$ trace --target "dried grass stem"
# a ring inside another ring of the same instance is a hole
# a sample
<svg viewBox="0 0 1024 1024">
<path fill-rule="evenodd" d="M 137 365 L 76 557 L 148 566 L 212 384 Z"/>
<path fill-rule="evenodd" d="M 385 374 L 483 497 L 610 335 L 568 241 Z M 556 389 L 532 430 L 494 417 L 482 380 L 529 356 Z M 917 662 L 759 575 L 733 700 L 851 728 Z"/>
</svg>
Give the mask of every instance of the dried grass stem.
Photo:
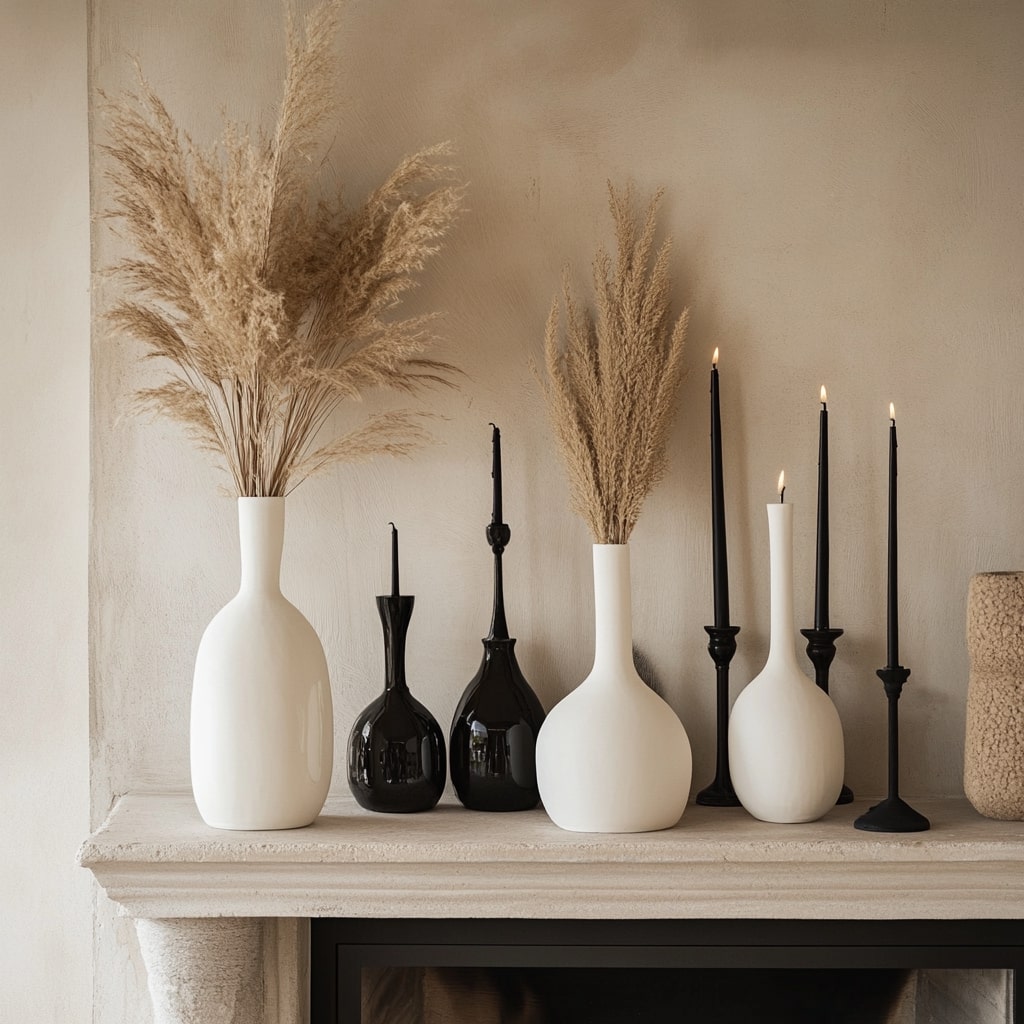
<svg viewBox="0 0 1024 1024">
<path fill-rule="evenodd" d="M 593 264 L 596 313 L 592 313 L 574 296 L 568 271 L 564 273 L 560 299 L 556 296 L 545 327 L 545 392 L 550 416 L 569 477 L 572 508 L 585 519 L 597 544 L 626 544 L 648 494 L 665 473 L 667 433 L 676 409 L 688 312 L 671 321 L 669 268 L 671 239 L 653 249 L 662 191 L 656 192 L 642 218 L 636 212 L 633 186 L 618 191 L 609 183 L 609 201 L 618 249 L 615 260 L 600 247 Z"/>
<path fill-rule="evenodd" d="M 309 12 L 301 27 L 287 14 L 287 70 L 277 124 L 269 136 L 229 122 L 218 144 L 203 150 L 180 128 L 139 71 L 139 92 L 107 103 L 110 210 L 136 251 L 111 267 L 126 292 L 106 315 L 113 328 L 146 346 L 146 354 L 170 364 L 166 381 L 137 393 L 139 405 L 179 420 L 198 445 L 222 457 L 240 496 L 284 495 L 306 477 L 338 461 L 410 452 L 427 438 L 421 413 L 402 411 L 375 413 L 348 435 L 323 443 L 319 435 L 338 405 L 376 387 L 414 393 L 431 384 L 453 384 L 454 366 L 422 357 L 434 340 L 432 314 L 400 318 L 395 309 L 442 244 L 462 203 L 463 189 L 453 184 L 447 144 L 431 147 L 406 158 L 360 206 L 346 207 L 339 188 L 318 199 L 320 161 L 312 159 L 323 128 L 333 114 L 337 63 L 333 48 L 341 3 L 329 0 Z"/>
</svg>

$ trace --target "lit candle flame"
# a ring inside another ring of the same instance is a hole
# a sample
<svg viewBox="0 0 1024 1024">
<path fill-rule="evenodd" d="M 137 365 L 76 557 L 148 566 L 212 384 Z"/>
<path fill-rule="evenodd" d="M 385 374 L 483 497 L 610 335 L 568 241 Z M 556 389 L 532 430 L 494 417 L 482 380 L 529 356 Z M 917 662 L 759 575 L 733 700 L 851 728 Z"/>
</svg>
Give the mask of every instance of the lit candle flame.
<svg viewBox="0 0 1024 1024">
<path fill-rule="evenodd" d="M 717 346 L 714 351 L 712 359 L 712 363 L 713 367 L 717 367 L 717 363 L 719 358 L 719 349 Z"/>
<path fill-rule="evenodd" d="M 785 472 L 783 469 L 780 473 L 777 486 L 780 502 L 784 500 L 785 482 Z"/>
<path fill-rule="evenodd" d="M 824 385 L 822 385 L 820 391 L 820 401 L 822 405 L 825 405 L 827 401 L 827 393 L 826 389 Z"/>
<path fill-rule="evenodd" d="M 889 407 L 889 416 L 890 420 L 894 422 L 895 418 L 894 405 L 891 401 Z"/>
</svg>

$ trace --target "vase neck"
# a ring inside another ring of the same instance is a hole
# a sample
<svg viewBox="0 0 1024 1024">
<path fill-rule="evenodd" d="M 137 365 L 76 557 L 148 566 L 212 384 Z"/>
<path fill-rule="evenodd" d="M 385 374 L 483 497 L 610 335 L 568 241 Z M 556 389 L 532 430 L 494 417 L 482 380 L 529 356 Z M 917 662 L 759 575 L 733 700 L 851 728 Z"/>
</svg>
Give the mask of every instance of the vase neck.
<svg viewBox="0 0 1024 1024">
<path fill-rule="evenodd" d="M 494 640 L 508 640 L 509 636 L 505 610 L 503 590 L 502 557 L 501 551 L 497 551 L 494 556 L 494 596 L 491 625 L 488 638 Z"/>
<path fill-rule="evenodd" d="M 376 600 L 383 630 L 385 653 L 385 690 L 407 690 L 405 661 L 406 651 L 406 640 L 415 598 L 409 594 L 400 596 L 378 596 Z"/>
<path fill-rule="evenodd" d="M 241 561 L 240 592 L 279 593 L 285 517 L 285 499 L 281 497 L 239 497 L 238 502 L 239 530 Z"/>
<path fill-rule="evenodd" d="M 793 599 L 793 506 L 779 502 L 767 504 L 769 527 L 771 589 L 771 614 L 769 662 L 786 662 L 796 666 Z"/>
<path fill-rule="evenodd" d="M 635 672 L 632 649 L 632 622 L 630 580 L 630 562 L 628 545 L 595 544 L 593 548 L 595 606 L 595 668 L 599 666 L 627 675 Z"/>
</svg>

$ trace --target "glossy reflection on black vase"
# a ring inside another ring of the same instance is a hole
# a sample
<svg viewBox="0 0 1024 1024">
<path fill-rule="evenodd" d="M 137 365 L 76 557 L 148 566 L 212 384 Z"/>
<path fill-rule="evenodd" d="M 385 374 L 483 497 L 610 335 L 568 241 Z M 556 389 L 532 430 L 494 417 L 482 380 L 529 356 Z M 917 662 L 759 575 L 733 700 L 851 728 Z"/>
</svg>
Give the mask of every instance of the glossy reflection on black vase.
<svg viewBox="0 0 1024 1024">
<path fill-rule="evenodd" d="M 398 530 L 392 525 L 392 594 L 375 598 L 383 627 L 385 651 L 385 690 L 357 718 L 350 735 L 348 747 L 349 786 L 359 805 L 376 812 L 408 813 L 429 810 L 436 805 L 444 790 L 446 778 L 446 755 L 443 735 L 437 721 L 425 707 L 411 695 L 406 681 L 405 662 L 406 639 L 415 598 L 400 595 L 398 571 Z"/>
<path fill-rule="evenodd" d="M 494 509 L 485 535 L 494 555 L 494 602 L 490 633 L 483 641 L 483 659 L 479 670 L 462 695 L 454 717 L 450 737 L 450 772 L 458 797 L 468 809 L 484 811 L 514 811 L 531 809 L 539 803 L 535 754 L 536 738 L 545 716 L 539 700 L 521 672 L 514 651 L 516 640 L 509 637 L 504 605 L 502 571 L 502 555 L 510 540 L 511 530 L 502 520 L 502 496 L 500 430 L 492 424 Z"/>
</svg>

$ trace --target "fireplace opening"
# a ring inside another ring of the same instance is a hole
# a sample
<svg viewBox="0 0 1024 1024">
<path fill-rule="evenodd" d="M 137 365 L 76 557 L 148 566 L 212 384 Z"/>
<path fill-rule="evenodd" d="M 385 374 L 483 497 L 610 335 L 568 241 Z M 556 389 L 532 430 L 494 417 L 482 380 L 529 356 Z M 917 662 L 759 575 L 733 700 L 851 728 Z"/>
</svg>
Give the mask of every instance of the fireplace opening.
<svg viewBox="0 0 1024 1024">
<path fill-rule="evenodd" d="M 1020 921 L 711 921 L 313 920 L 311 1024 L 623 1024 L 667 1020 L 746 1024 L 1009 1024 L 1015 1020 L 1015 976 L 1024 959 Z"/>
<path fill-rule="evenodd" d="M 915 1024 L 919 1020 L 942 1020 L 932 1015 L 917 1017 L 918 973 L 906 970 L 694 969 L 664 970 L 629 968 L 457 968 L 387 967 L 364 969 L 361 979 L 360 1024 L 434 1024 L 619 1024 L 677 1019 L 732 1024 L 768 1021 L 789 1024 Z M 972 1024 L 989 1024 L 983 1019 L 972 1019 Z M 1005 1015 L 993 1024 L 1005 1024 Z"/>
</svg>

